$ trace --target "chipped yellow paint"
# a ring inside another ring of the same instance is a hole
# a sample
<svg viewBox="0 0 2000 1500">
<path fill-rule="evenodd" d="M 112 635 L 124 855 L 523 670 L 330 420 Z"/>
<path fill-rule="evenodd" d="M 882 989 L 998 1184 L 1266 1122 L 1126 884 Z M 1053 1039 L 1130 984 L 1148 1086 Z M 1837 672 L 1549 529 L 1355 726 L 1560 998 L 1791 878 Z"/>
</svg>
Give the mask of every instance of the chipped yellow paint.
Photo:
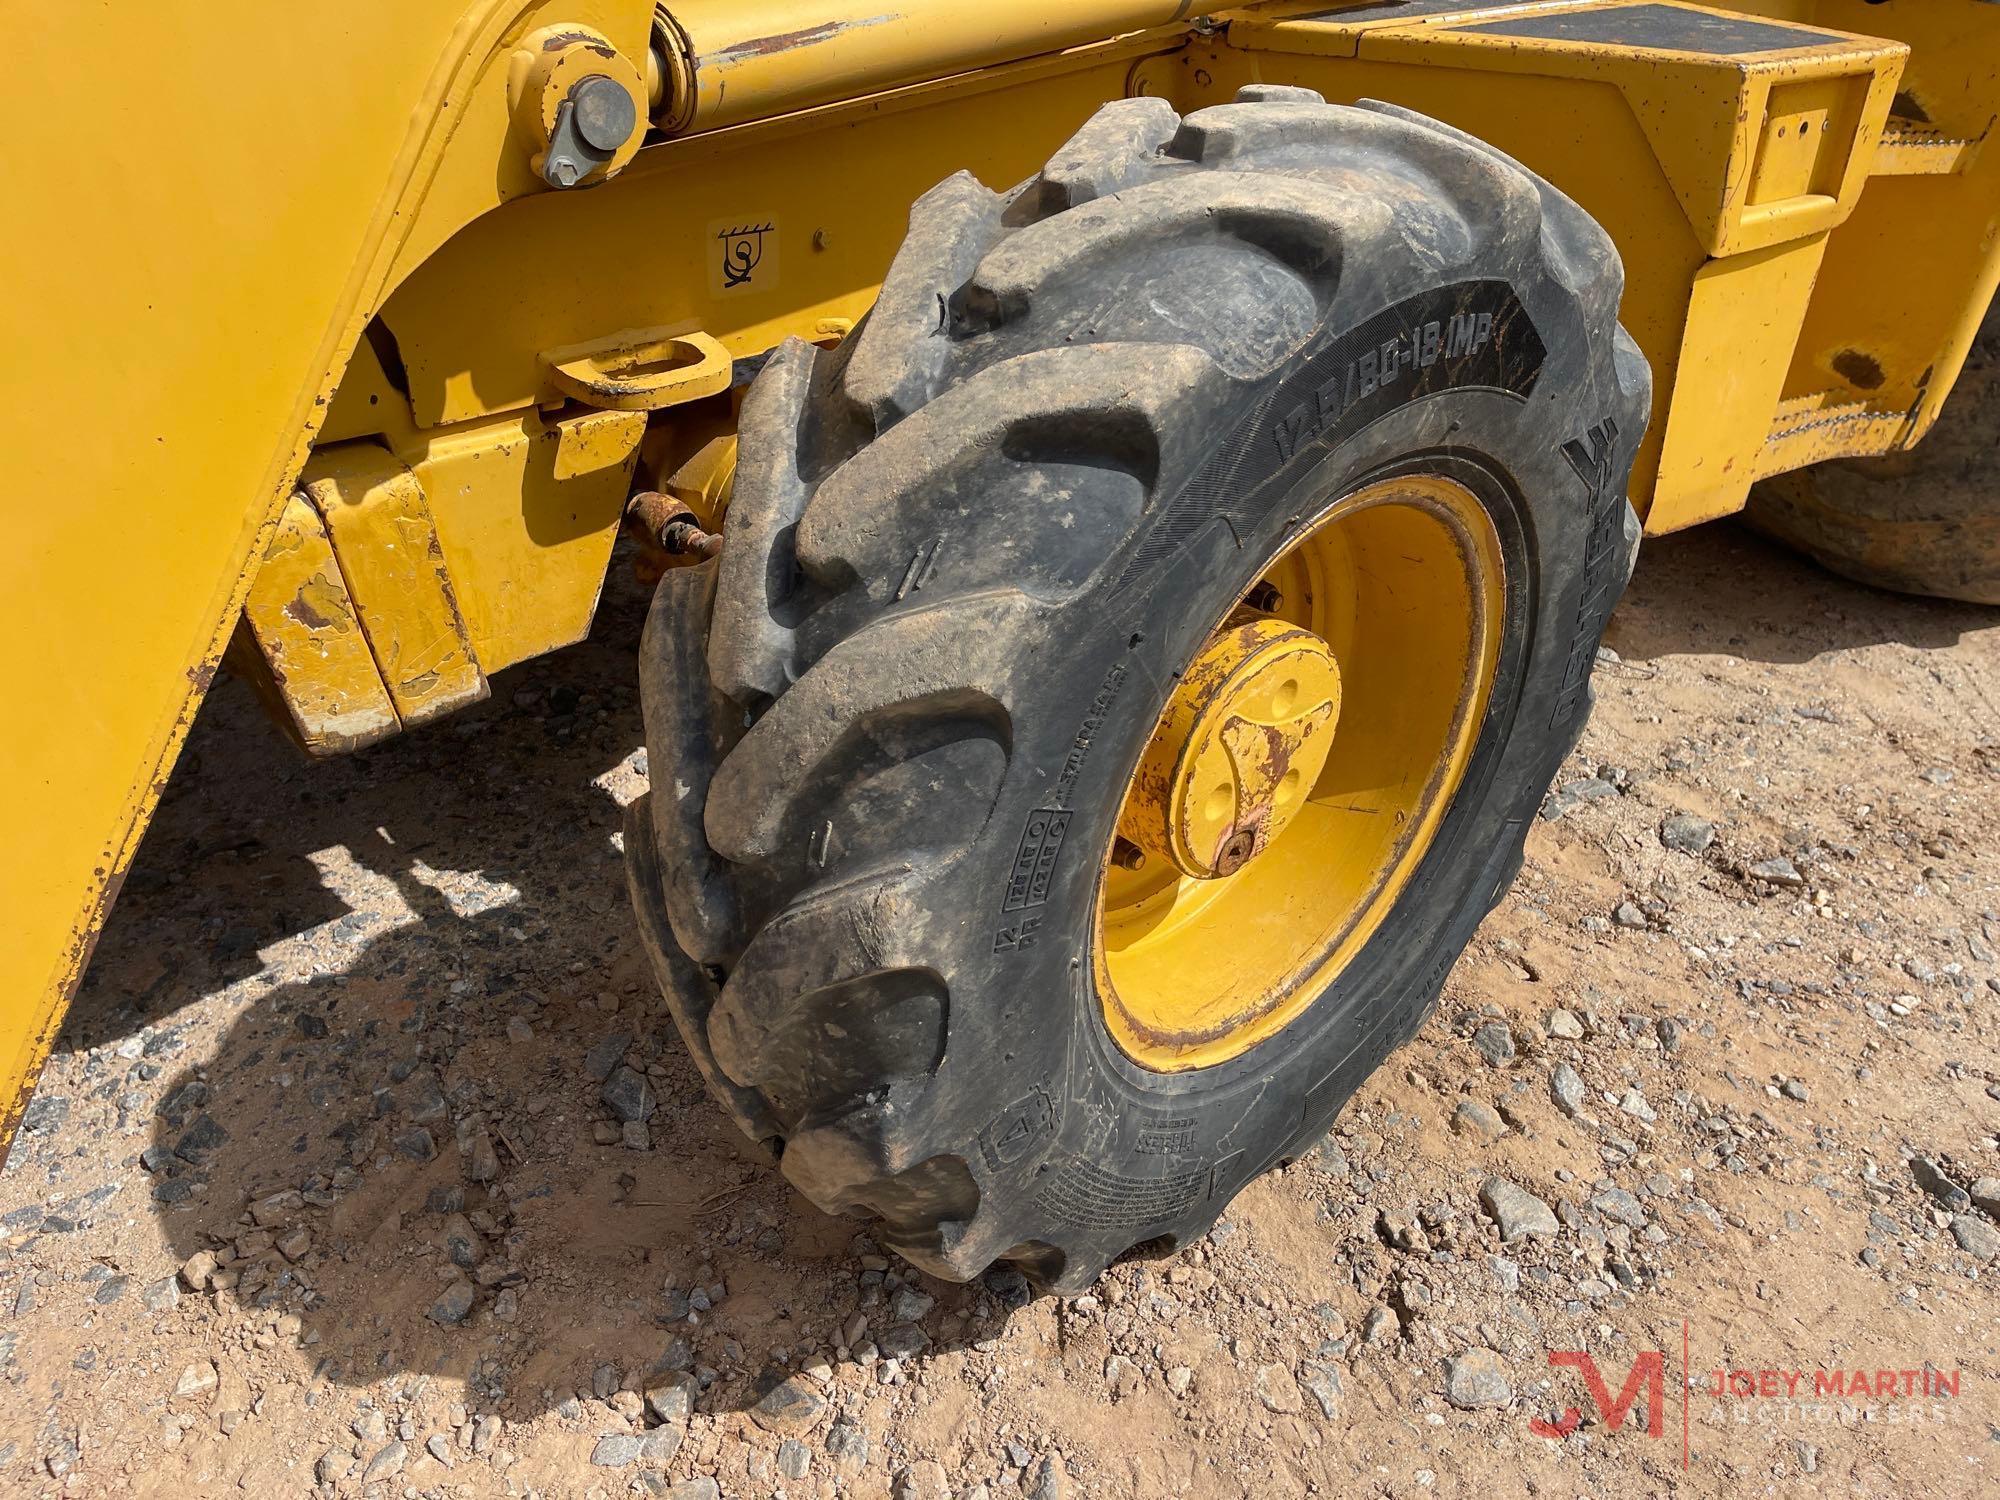
<svg viewBox="0 0 2000 1500">
<path fill-rule="evenodd" d="M 304 748 L 316 754 L 341 753 L 368 745 L 397 732 L 402 727 L 364 634 L 319 511 L 302 495 L 297 493 L 285 503 L 244 606 L 245 625 L 256 654 L 263 694 L 280 709 L 281 721 Z"/>
<path fill-rule="evenodd" d="M 410 469 L 377 444 L 361 441 L 318 449 L 302 475 L 300 488 L 322 517 L 366 638 L 399 718 L 406 727 L 420 724 L 487 696 L 487 685 L 456 598 L 422 484 Z"/>
<path fill-rule="evenodd" d="M 635 129 L 614 150 L 609 159 L 577 179 L 576 185 L 594 185 L 607 180 L 628 165 L 640 147 L 649 108 L 648 91 L 637 62 L 623 53 L 610 35 L 591 27 L 568 21 L 538 28 L 522 38 L 508 62 L 507 95 L 517 136 L 529 152 L 530 169 L 540 174 L 563 106 L 573 86 L 589 77 L 609 78 L 625 90 L 632 100 Z"/>
<path fill-rule="evenodd" d="M 1296 816 L 1325 764 L 1339 710 L 1341 674 L 1325 643 L 1309 630 L 1248 610 L 1213 636 L 1182 677 L 1143 756 L 1119 819 L 1119 833 L 1144 854 L 1167 862 L 1189 879 L 1213 879 L 1232 874 L 1276 840 Z"/>
<path fill-rule="evenodd" d="M 557 482 L 599 475 L 630 476 L 633 459 L 648 425 L 642 412 L 613 410 L 581 413 L 555 422 L 556 448 L 550 475 Z"/>
</svg>

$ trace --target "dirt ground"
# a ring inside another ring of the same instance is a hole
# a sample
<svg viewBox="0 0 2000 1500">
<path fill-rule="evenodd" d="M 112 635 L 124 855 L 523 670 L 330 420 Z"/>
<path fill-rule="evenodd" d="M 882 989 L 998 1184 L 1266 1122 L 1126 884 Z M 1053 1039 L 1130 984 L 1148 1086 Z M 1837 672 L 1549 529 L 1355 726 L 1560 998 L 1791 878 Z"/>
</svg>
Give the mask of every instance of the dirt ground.
<svg viewBox="0 0 2000 1500">
<path fill-rule="evenodd" d="M 9 1494 L 296 1495 L 1054 1496 L 1996 1494 L 2000 1454 L 2000 1227 L 2000 915 L 2000 612 L 1897 599 L 1835 580 L 1729 525 L 1649 544 L 1597 671 L 1598 713 L 1532 837 L 1524 875 L 1456 968 L 1434 1021 L 1356 1097 L 1325 1146 L 1246 1191 L 1207 1241 L 1172 1258 L 1122 1263 L 1087 1298 L 1027 1300 L 1016 1277 L 963 1288 L 925 1281 L 792 1193 L 711 1108 L 654 994 L 625 904 L 617 828 L 646 775 L 631 659 L 643 604 L 629 583 L 611 589 L 590 643 L 504 675 L 482 709 L 356 758 L 314 767 L 295 758 L 233 683 L 206 705 L 0 1181 L 0 1488 Z M 646 1078 L 658 1106 L 636 1130 L 614 1123 L 599 1081 L 623 1064 Z"/>
</svg>

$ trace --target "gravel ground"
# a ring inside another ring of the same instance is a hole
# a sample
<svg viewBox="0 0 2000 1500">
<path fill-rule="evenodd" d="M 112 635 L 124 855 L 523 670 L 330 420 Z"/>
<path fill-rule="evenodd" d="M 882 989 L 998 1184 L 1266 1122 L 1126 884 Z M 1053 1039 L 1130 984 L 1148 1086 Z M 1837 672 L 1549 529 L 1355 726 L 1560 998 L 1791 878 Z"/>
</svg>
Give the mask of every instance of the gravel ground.
<svg viewBox="0 0 2000 1500">
<path fill-rule="evenodd" d="M 1033 1299 L 1011 1274 L 965 1288 L 927 1281 L 791 1193 L 712 1110 L 653 992 L 625 904 L 616 829 L 647 774 L 630 662 L 643 602 L 615 583 L 590 643 L 502 676 L 489 705 L 369 754 L 318 767 L 297 761 L 233 683 L 206 705 L 0 1181 L 0 1488 L 11 1494 L 875 1496 L 918 1497 L 1994 1493 L 2000 1209 L 2000 862 L 2000 616 L 1889 597 L 1833 580 L 1729 526 L 1649 544 L 1597 671 L 1598 714 L 1533 834 L 1523 877 L 1457 966 L 1435 1018 L 1359 1095 L 1320 1149 L 1246 1190 L 1208 1240 L 1168 1259 L 1127 1261 L 1082 1299 Z"/>
</svg>

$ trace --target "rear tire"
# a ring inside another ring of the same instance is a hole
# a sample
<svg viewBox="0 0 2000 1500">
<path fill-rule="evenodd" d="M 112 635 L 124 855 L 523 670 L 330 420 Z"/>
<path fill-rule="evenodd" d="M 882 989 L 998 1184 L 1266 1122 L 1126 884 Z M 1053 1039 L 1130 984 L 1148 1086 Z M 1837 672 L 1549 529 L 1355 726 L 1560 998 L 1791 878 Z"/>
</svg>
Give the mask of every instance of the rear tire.
<svg viewBox="0 0 2000 1500">
<path fill-rule="evenodd" d="M 1992 472 L 2000 447 L 2000 303 L 1989 314 L 1935 428 L 1914 449 L 1880 457 L 1829 462 L 1757 484 L 1745 512 L 1752 526 L 1844 577 L 1881 589 L 2000 606 L 2000 504 L 1994 498 Z"/>
<path fill-rule="evenodd" d="M 1161 100 L 1109 104 L 1026 185 L 996 195 L 961 173 L 922 197 L 874 311 L 834 352 L 790 342 L 777 351 L 746 401 L 736 493 L 719 562 L 670 574 L 657 594 L 641 661 L 654 791 L 628 824 L 635 903 L 680 1028 L 723 1105 L 821 1208 L 873 1214 L 887 1243 L 933 1274 L 965 1280 L 1004 1259 L 1056 1291 L 1078 1291 L 1134 1244 L 1199 1236 L 1248 1180 L 1317 1139 L 1368 1073 L 1420 1024 L 1452 963 L 1518 866 L 1527 823 L 1589 711 L 1589 667 L 1638 542 L 1625 485 L 1650 403 L 1645 362 L 1615 323 L 1623 273 L 1609 239 L 1571 201 L 1477 140 L 1390 106 L 1332 107 L 1306 90 L 1260 87 L 1182 120 Z M 1217 1065 L 1170 1073 L 1141 1066 L 1110 1035 L 1092 971 L 1099 886 L 1125 790 L 1177 678 L 1213 626 L 1332 499 L 1418 471 L 1475 496 L 1498 537 L 1506 579 L 1497 666 L 1461 782 L 1385 922 L 1280 1033 Z"/>
</svg>

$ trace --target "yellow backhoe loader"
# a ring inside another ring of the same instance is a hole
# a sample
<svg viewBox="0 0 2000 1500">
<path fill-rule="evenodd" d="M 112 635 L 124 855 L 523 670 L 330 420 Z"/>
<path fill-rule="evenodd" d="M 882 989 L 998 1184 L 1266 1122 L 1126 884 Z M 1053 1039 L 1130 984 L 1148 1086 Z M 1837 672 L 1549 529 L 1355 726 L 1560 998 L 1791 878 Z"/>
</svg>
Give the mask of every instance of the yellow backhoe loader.
<svg viewBox="0 0 2000 1500">
<path fill-rule="evenodd" d="M 0 1072 L 11 1131 L 204 689 L 222 665 L 248 677 L 305 752 L 336 755 L 483 699 L 496 673 L 584 635 L 621 526 L 660 578 L 639 657 L 652 781 L 625 829 L 636 915 L 689 1048 L 725 1111 L 825 1209 L 865 1213 L 920 1267 L 962 1279 L 1003 1261 L 1069 1291 L 1133 1245 L 1199 1235 L 1247 1180 L 1316 1140 L 1368 1072 L 1420 1023 L 1458 953 L 1519 868 L 1524 831 L 1589 711 L 1591 663 L 1642 538 L 1740 511 L 1834 567 L 1885 585 L 2000 603 L 2000 510 L 1975 470 L 1996 432 L 1976 399 L 1946 406 L 2000 278 L 2000 6 L 1973 0 L 1329 0 L 1227 7 L 1200 0 L 892 0 L 873 8 L 801 0 L 167 0 L 19 13 L 6 118 L 3 630 L 16 662 L 0 775 L 11 811 L 0 888 Z M 1958 432 L 1911 454 L 1942 413 Z"/>
</svg>

